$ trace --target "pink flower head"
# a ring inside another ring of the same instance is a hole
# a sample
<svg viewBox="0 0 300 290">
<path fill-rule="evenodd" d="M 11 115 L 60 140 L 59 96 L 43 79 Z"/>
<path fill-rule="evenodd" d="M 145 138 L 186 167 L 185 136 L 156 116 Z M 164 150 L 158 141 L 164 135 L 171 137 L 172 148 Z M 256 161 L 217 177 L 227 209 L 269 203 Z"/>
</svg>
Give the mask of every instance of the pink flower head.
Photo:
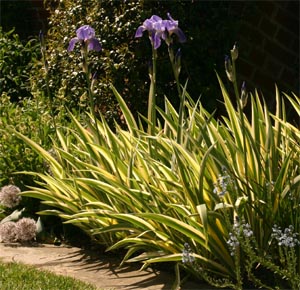
<svg viewBox="0 0 300 290">
<path fill-rule="evenodd" d="M 15 207 L 16 206 L 20 203 L 21 199 L 20 192 L 21 194 L 21 191 L 17 186 L 13 185 L 8 185 L 3 187 L 2 186 L 0 193 L 0 204 L 6 207 L 11 208 Z"/>
<path fill-rule="evenodd" d="M 18 239 L 16 238 L 17 232 L 16 223 L 11 221 L 7 222 L 0 224 L 0 242 L 14 242 Z"/>
<path fill-rule="evenodd" d="M 24 241 L 28 241 L 33 240 L 36 236 L 37 228 L 35 220 L 31 218 L 25 218 L 25 217 L 17 221 L 16 224 L 16 236 L 17 240 L 21 242 Z"/>
</svg>

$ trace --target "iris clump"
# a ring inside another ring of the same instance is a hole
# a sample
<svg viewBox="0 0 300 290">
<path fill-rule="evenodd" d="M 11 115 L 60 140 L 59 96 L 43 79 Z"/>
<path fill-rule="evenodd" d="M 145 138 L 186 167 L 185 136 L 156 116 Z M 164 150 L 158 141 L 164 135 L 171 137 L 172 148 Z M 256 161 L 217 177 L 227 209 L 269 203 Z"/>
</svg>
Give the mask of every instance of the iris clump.
<svg viewBox="0 0 300 290">
<path fill-rule="evenodd" d="M 144 31 L 148 31 L 150 40 L 154 47 L 154 49 L 158 49 L 161 44 L 161 40 L 165 40 L 168 45 L 170 45 L 172 41 L 171 37 L 173 34 L 177 35 L 179 42 L 182 43 L 186 41 L 186 38 L 182 30 L 178 26 L 178 21 L 173 19 L 169 13 L 167 13 L 168 19 L 164 20 L 160 17 L 156 15 L 151 16 L 151 18 L 147 19 L 143 22 L 143 25 L 139 26 L 136 32 L 135 38 L 142 37 Z"/>
<path fill-rule="evenodd" d="M 77 37 L 72 38 L 69 43 L 68 50 L 69 51 L 73 51 L 74 48 L 76 43 L 79 42 L 83 45 L 81 46 L 86 46 L 88 51 L 92 50 L 99 51 L 102 49 L 101 45 L 99 41 L 95 36 L 95 30 L 91 27 L 89 25 L 85 25 L 76 30 Z"/>
<path fill-rule="evenodd" d="M 81 42 L 82 63 L 92 112 L 83 124 L 73 115 L 69 115 L 76 129 L 66 127 L 59 131 L 59 140 L 54 145 L 56 158 L 37 144 L 33 145 L 49 163 L 49 174 L 37 174 L 43 179 L 42 188 L 37 187 L 27 193 L 28 197 L 34 195 L 59 209 L 56 213 L 69 223 L 81 226 L 88 234 L 92 234 L 100 243 L 108 244 L 110 251 L 124 246 L 129 248 L 124 261 L 143 261 L 145 265 L 166 261 L 175 262 L 179 282 L 179 265 L 219 288 L 231 287 L 235 289 L 242 289 L 245 274 L 261 287 L 265 287 L 254 275 L 260 270 L 268 269 L 284 279 L 289 279 L 291 285 L 296 285 L 295 273 L 299 273 L 298 252 L 293 247 L 298 244 L 298 235 L 294 233 L 294 228 L 276 229 L 270 235 L 270 227 L 274 222 L 289 219 L 297 231 L 299 216 L 296 212 L 299 202 L 295 200 L 295 210 L 291 211 L 291 217 L 285 214 L 286 200 L 290 203 L 284 195 L 291 191 L 296 193 L 299 184 L 298 171 L 297 129 L 280 119 L 286 113 L 281 111 L 280 94 L 276 91 L 278 106 L 276 116 L 271 115 L 266 107 L 260 103 L 259 95 L 251 96 L 252 116 L 250 120 L 242 110 L 247 102 L 247 90 L 244 82 L 238 91 L 235 68 L 238 52 L 236 44 L 225 60 L 225 69 L 234 86 L 238 105 L 236 110 L 221 79 L 219 79 L 226 108 L 226 116 L 217 119 L 202 107 L 200 101 L 195 103 L 186 91 L 187 84 L 182 87 L 179 81 L 181 50 L 174 54 L 173 35 L 182 43 L 186 39 L 177 22 L 169 14 L 166 21 L 155 14 L 136 30 L 135 37 L 141 37 L 146 30 L 152 44 L 152 63 L 149 73 L 150 80 L 148 116 L 139 120 L 139 127 L 131 111 L 119 93 L 111 86 L 118 101 L 128 129 L 124 131 L 120 125 L 111 130 L 103 117 L 98 121 L 95 112 L 93 83 L 96 77 L 88 60 L 89 50 L 94 49 L 89 39 L 95 39 L 95 32 L 85 25 L 70 42 L 69 51 L 73 50 L 76 43 Z M 179 112 L 165 96 L 165 111 L 156 105 L 156 66 L 159 48 L 163 39 L 166 43 L 180 98 Z M 32 146 L 33 142 L 16 131 L 13 132 Z M 274 179 L 274 184 L 265 184 L 268 179 Z M 291 152 L 288 158 L 282 148 Z M 25 228 L 34 229 L 23 221 Z M 144 119 L 148 128 L 148 133 L 144 127 Z M 224 163 L 220 175 L 218 168 Z M 278 244 L 273 247 L 271 238 Z M 161 117 L 156 118 L 156 109 Z M 223 280 L 214 280 L 215 275 Z M 188 239 L 191 245 L 183 242 Z M 285 131 L 292 132 L 290 137 Z M 134 256 L 142 251 L 141 256 Z M 290 265 L 286 272 L 285 265 Z M 159 249 L 155 253 L 153 247 Z M 22 234 L 19 239 L 27 235 Z"/>
</svg>

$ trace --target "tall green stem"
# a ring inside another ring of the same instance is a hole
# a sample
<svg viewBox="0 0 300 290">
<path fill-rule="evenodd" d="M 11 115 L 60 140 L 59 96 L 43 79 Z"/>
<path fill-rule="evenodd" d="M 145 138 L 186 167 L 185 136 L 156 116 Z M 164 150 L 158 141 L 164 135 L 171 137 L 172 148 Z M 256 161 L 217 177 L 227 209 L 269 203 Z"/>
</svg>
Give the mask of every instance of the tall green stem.
<svg viewBox="0 0 300 290">
<path fill-rule="evenodd" d="M 94 94 L 92 88 L 91 75 L 88 64 L 88 50 L 86 44 L 83 44 L 82 48 L 81 49 L 82 59 L 83 72 L 85 73 L 87 88 L 87 93 L 90 105 L 90 110 L 92 115 L 94 119 L 95 127 L 97 131 L 97 136 L 99 141 L 99 136 L 100 136 L 97 123 L 97 117 L 95 109 Z"/>
<path fill-rule="evenodd" d="M 149 120 L 148 128 L 148 132 L 152 137 L 155 133 L 156 119 L 156 70 L 157 70 L 156 66 L 157 58 L 157 52 L 154 48 L 153 43 L 152 45 L 152 67 L 149 74 L 150 78 L 150 85 L 148 101 L 148 122 Z"/>
<path fill-rule="evenodd" d="M 251 202 L 251 197 L 249 189 L 248 173 L 247 158 L 246 138 L 245 133 L 246 132 L 245 127 L 245 123 L 243 109 L 241 103 L 240 96 L 237 83 L 236 70 L 235 62 L 234 53 L 235 52 L 231 51 L 232 63 L 233 83 L 233 85 L 236 97 L 237 102 L 237 106 L 238 112 L 240 116 L 243 142 L 244 168 L 245 176 L 245 180 L 247 185 L 247 189 L 248 196 L 250 199 L 249 201 Z"/>
<path fill-rule="evenodd" d="M 88 53 L 86 45 L 83 44 L 81 51 L 82 56 L 82 60 L 83 72 L 85 73 L 87 88 L 86 86 L 87 92 L 87 93 L 90 105 L 91 114 L 95 117 L 94 102 L 93 97 L 93 93 L 91 90 L 91 86 L 90 73 L 88 65 Z"/>
<path fill-rule="evenodd" d="M 239 104 L 240 100 L 240 97 L 237 83 L 236 72 L 235 60 L 232 57 L 232 65 L 233 81 L 233 85 L 236 98 Z"/>
<path fill-rule="evenodd" d="M 183 111 L 185 99 L 185 94 L 182 92 L 179 80 L 180 68 L 181 70 L 179 56 L 177 60 L 175 56 L 174 55 L 174 50 L 173 50 L 171 45 L 169 45 L 168 48 L 169 56 L 172 67 L 173 72 L 177 88 L 178 96 L 180 100 L 179 110 L 178 117 L 177 137 L 177 143 L 181 144 L 182 142 L 182 129 L 183 125 L 184 109 Z"/>
</svg>

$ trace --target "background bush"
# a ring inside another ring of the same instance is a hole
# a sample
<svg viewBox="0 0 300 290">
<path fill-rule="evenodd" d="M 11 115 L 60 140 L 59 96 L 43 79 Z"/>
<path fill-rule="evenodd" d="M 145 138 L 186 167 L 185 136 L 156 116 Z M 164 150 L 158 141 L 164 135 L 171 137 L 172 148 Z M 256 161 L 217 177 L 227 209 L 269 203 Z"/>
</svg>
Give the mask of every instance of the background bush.
<svg viewBox="0 0 300 290">
<path fill-rule="evenodd" d="M 3 93 L 0 100 L 0 170 L 0 187 L 11 182 L 22 188 L 26 185 L 33 185 L 33 180 L 28 176 L 13 174 L 17 171 L 32 170 L 39 172 L 45 172 L 45 167 L 41 158 L 39 158 L 37 154 L 12 134 L 8 132 L 8 128 L 12 127 L 23 133 L 40 144 L 43 144 L 47 150 L 51 147 L 50 139 L 54 132 L 54 128 L 52 120 L 46 105 L 41 100 L 27 99 L 26 98 L 16 103 L 10 102 L 9 96 Z"/>
<path fill-rule="evenodd" d="M 75 36 L 76 29 L 85 24 L 90 24 L 94 29 L 104 49 L 99 53 L 93 53 L 92 62 L 92 71 L 97 72 L 98 82 L 96 89 L 98 107 L 108 120 L 120 117 L 121 114 L 116 104 L 115 99 L 108 87 L 109 82 L 113 82 L 133 112 L 145 113 L 149 85 L 148 68 L 150 59 L 149 40 L 145 37 L 141 39 L 135 39 L 134 35 L 137 28 L 147 18 L 155 13 L 165 19 L 169 11 L 174 18 L 179 20 L 179 25 L 188 37 L 188 41 L 182 48 L 183 55 L 182 82 L 189 78 L 189 92 L 196 100 L 201 94 L 205 95 L 203 102 L 210 112 L 219 106 L 216 99 L 221 98 L 214 72 L 214 68 L 223 71 L 224 52 L 233 46 L 238 19 L 230 17 L 229 3 L 223 2 L 183 1 L 176 0 L 172 1 L 84 1 L 80 0 L 72 1 L 67 0 L 59 1 L 46 1 L 46 6 L 50 13 L 49 26 L 47 37 L 50 87 L 52 95 L 60 102 L 65 102 L 70 107 L 77 107 L 85 106 L 85 91 L 82 84 L 86 81 L 81 71 L 79 45 L 72 54 L 66 51 L 70 39 Z M 159 98 L 158 104 L 163 105 L 163 95 L 167 95 L 176 105 L 177 99 L 171 97 L 176 95 L 176 87 L 169 69 L 168 55 L 162 49 L 159 53 L 159 80 L 157 85 Z M 43 81 L 38 78 L 39 83 L 43 87 Z"/>
<path fill-rule="evenodd" d="M 20 98 L 24 98 L 32 96 L 31 91 L 30 77 L 36 60 L 39 56 L 39 48 L 36 40 L 32 39 L 27 42 L 23 43 L 20 41 L 19 36 L 15 33 L 13 29 L 8 32 L 4 32 L 0 26 L 0 96 L 4 91 L 10 96 L 11 100 L 16 101 Z"/>
</svg>

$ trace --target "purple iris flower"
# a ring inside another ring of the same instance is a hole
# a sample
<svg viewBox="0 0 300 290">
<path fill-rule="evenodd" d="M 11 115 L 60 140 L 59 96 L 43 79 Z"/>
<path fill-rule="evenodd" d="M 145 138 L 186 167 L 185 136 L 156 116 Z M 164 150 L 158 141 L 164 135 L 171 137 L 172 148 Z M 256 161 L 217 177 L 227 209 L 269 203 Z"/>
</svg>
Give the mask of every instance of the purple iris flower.
<svg viewBox="0 0 300 290">
<path fill-rule="evenodd" d="M 180 43 L 182 43 L 186 41 L 186 38 L 183 32 L 178 26 L 178 21 L 173 19 L 170 14 L 171 13 L 167 13 L 169 20 L 165 20 L 165 29 L 168 31 L 169 35 L 176 34 Z"/>
<path fill-rule="evenodd" d="M 139 26 L 136 32 L 135 37 L 142 37 L 144 31 L 148 31 L 150 39 L 154 46 L 154 49 L 157 49 L 161 44 L 161 39 L 165 40 L 169 44 L 170 41 L 167 41 L 168 39 L 173 33 L 177 35 L 179 39 L 179 42 L 185 42 L 186 38 L 183 32 L 182 31 L 178 26 L 178 21 L 176 21 L 172 18 L 170 14 L 168 12 L 168 16 L 169 20 L 162 20 L 162 18 L 156 15 L 152 15 L 150 19 L 146 19 L 143 23 L 143 25 Z"/>
<path fill-rule="evenodd" d="M 135 37 L 142 37 L 144 31 L 148 30 L 150 39 L 154 46 L 154 49 L 157 49 L 161 44 L 161 38 L 165 30 L 164 27 L 162 18 L 156 15 L 152 15 L 150 19 L 146 19 L 143 23 L 143 25 L 139 26 L 136 32 Z"/>
<path fill-rule="evenodd" d="M 87 45 L 87 49 L 90 50 L 100 51 L 102 48 L 100 42 L 95 37 L 95 30 L 91 27 L 89 25 L 85 25 L 76 30 L 77 37 L 71 39 L 69 43 L 68 50 L 69 51 L 73 51 L 74 47 L 77 42 L 81 42 L 83 44 Z"/>
</svg>

